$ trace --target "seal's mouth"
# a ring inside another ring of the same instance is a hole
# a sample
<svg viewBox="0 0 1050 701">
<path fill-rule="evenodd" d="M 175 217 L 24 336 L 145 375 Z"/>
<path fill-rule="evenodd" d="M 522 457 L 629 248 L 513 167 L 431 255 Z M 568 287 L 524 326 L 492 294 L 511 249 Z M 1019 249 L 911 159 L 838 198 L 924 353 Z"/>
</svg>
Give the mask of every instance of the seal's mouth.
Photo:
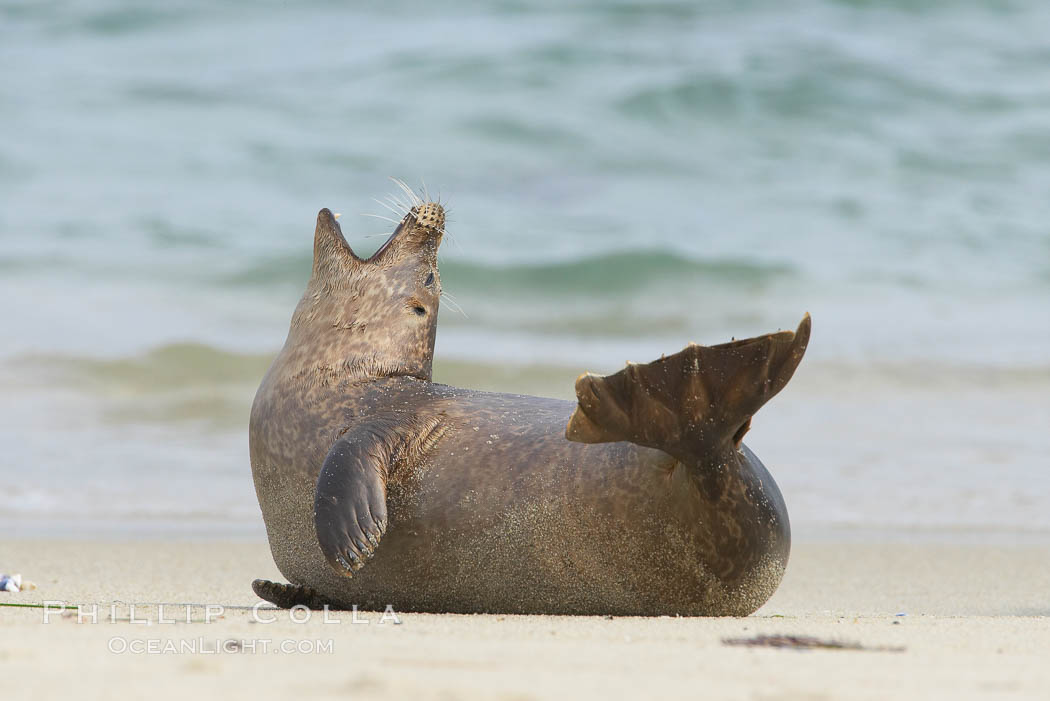
<svg viewBox="0 0 1050 701">
<path fill-rule="evenodd" d="M 314 266 L 315 272 L 326 266 L 333 257 L 352 264 L 373 263 L 389 264 L 404 259 L 417 259 L 435 263 L 437 250 L 445 232 L 446 211 L 439 202 L 427 202 L 413 193 L 414 200 L 410 203 L 397 199 L 391 200 L 401 208 L 392 210 L 399 214 L 404 212 L 394 231 L 377 251 L 366 259 L 357 256 L 345 238 L 338 220 L 340 215 L 324 207 L 319 211 L 314 236 Z M 412 192 L 402 183 L 396 180 L 407 192 Z"/>
</svg>

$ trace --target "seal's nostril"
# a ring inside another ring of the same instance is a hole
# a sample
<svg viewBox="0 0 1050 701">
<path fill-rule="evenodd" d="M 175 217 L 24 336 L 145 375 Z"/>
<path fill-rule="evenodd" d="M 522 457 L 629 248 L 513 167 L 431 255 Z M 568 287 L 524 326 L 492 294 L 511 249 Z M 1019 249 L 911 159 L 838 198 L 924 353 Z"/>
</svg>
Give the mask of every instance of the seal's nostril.
<svg viewBox="0 0 1050 701">
<path fill-rule="evenodd" d="M 429 273 L 425 281 L 425 286 L 429 286 L 433 284 L 434 280 L 434 273 L 432 272 L 430 273 Z"/>
</svg>

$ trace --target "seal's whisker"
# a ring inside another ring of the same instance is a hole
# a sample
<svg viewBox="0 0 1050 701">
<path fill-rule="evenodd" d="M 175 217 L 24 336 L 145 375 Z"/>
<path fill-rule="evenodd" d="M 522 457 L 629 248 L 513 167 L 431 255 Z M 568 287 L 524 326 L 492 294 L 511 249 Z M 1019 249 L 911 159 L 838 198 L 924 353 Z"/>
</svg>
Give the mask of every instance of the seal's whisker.
<svg viewBox="0 0 1050 701">
<path fill-rule="evenodd" d="M 388 202 L 394 203 L 403 208 L 406 213 L 411 210 L 413 206 L 410 202 L 406 202 L 402 197 L 400 193 L 394 193 L 386 195 L 385 198 Z"/>
<path fill-rule="evenodd" d="M 411 188 L 409 188 L 412 193 L 414 197 L 416 202 L 421 206 L 427 203 L 416 191 Z M 407 183 L 406 186 L 407 188 Z"/>
<path fill-rule="evenodd" d="M 404 201 L 396 197 L 387 194 L 383 199 L 389 204 L 398 209 L 402 215 L 411 209 Z"/>
<path fill-rule="evenodd" d="M 402 190 L 411 195 L 410 191 L 406 187 L 404 183 L 399 179 L 390 175 L 389 179 Z"/>
<path fill-rule="evenodd" d="M 384 220 L 392 223 L 396 225 L 401 222 L 393 219 L 383 215 L 368 213 L 360 213 L 361 216 L 366 216 Z"/>
<path fill-rule="evenodd" d="M 395 204 L 402 208 L 402 214 L 411 214 L 413 207 L 405 203 L 402 199 L 391 196 L 387 196 L 387 201 Z"/>
<path fill-rule="evenodd" d="M 431 200 L 428 189 L 425 182 L 425 180 L 421 175 L 421 180 L 423 192 L 426 202 L 430 202 Z"/>
<path fill-rule="evenodd" d="M 413 203 L 418 206 L 425 204 L 418 196 L 404 181 L 397 178 L 391 177 L 390 179 L 401 188 Z"/>
<path fill-rule="evenodd" d="M 458 241 L 447 229 L 441 229 L 440 232 L 444 238 L 448 240 L 451 244 L 459 250 L 462 250 Z"/>
<path fill-rule="evenodd" d="M 391 205 L 376 198 L 371 198 L 378 204 L 379 204 L 392 212 L 396 215 L 400 217 L 404 217 L 404 212 L 397 209 Z"/>
<path fill-rule="evenodd" d="M 442 292 L 440 296 L 443 299 L 448 303 L 450 309 L 459 313 L 465 318 L 470 318 L 455 299 L 447 292 Z"/>
</svg>

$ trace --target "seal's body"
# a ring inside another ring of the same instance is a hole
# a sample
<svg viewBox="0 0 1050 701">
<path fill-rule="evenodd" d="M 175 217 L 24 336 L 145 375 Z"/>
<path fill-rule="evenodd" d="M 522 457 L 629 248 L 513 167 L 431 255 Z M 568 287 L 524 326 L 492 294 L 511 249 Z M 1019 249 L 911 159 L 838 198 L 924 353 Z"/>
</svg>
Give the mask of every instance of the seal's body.
<svg viewBox="0 0 1050 701">
<path fill-rule="evenodd" d="M 747 615 L 766 601 L 780 582 L 791 546 L 787 513 L 778 488 L 759 460 L 740 442 L 754 412 L 787 382 L 803 354 L 809 333 L 808 316 L 798 330 L 712 347 L 691 345 L 677 354 L 606 377 L 582 375 L 576 384 L 578 403 L 516 395 L 477 392 L 433 383 L 430 375 L 439 287 L 435 256 L 444 223 L 440 206 L 420 203 L 408 214 L 383 248 L 368 261 L 353 256 L 328 209 L 319 213 L 313 277 L 293 319 L 288 341 L 260 386 L 251 415 L 251 456 L 256 487 L 275 561 L 291 586 L 256 580 L 256 593 L 280 605 L 392 607 L 400 611 L 607 614 Z"/>
</svg>

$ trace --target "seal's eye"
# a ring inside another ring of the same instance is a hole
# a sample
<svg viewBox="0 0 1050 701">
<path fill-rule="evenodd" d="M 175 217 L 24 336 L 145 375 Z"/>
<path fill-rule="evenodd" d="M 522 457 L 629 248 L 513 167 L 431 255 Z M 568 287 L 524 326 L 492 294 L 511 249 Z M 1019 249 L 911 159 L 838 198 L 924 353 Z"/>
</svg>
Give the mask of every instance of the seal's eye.
<svg viewBox="0 0 1050 701">
<path fill-rule="evenodd" d="M 412 309 L 414 313 L 420 316 L 424 316 L 426 314 L 426 310 L 423 306 L 415 305 Z"/>
<path fill-rule="evenodd" d="M 430 272 L 427 277 L 425 281 L 425 286 L 429 286 L 433 284 L 434 280 L 434 273 Z"/>
</svg>

